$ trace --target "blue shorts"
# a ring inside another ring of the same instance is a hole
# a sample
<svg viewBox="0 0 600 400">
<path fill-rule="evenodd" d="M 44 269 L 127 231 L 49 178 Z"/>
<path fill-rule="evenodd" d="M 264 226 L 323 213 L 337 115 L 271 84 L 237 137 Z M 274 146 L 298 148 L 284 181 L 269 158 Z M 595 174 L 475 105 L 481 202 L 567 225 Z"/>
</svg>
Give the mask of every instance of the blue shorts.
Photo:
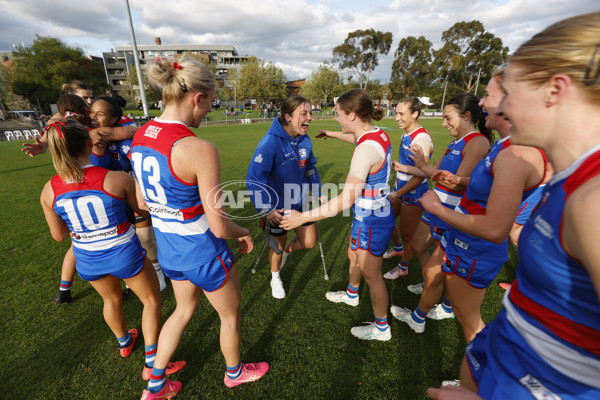
<svg viewBox="0 0 600 400">
<path fill-rule="evenodd" d="M 423 214 L 421 219 L 423 223 L 427 224 L 429 226 L 431 235 L 434 240 L 440 241 L 444 233 L 448 228 L 448 224 L 445 223 L 438 218 L 434 215 L 428 212 Z"/>
<path fill-rule="evenodd" d="M 84 280 L 89 282 L 98 280 L 103 278 L 109 275 L 113 276 L 118 279 L 127 279 L 137 275 L 140 272 L 144 265 L 145 257 L 145 252 L 141 253 L 139 259 L 135 262 L 128 265 L 119 270 L 104 274 L 95 275 L 89 274 L 83 274 L 78 271 L 78 275 Z"/>
<path fill-rule="evenodd" d="M 450 275 L 454 274 L 466 280 L 472 286 L 476 288 L 483 289 L 488 287 L 496 277 L 505 263 L 499 263 L 495 260 L 477 259 L 464 258 L 459 255 L 451 254 L 444 247 L 444 254 L 441 267 L 443 273 Z"/>
<path fill-rule="evenodd" d="M 227 248 L 210 261 L 194 269 L 184 271 L 180 271 L 169 269 L 163 266 L 162 268 L 165 275 L 172 280 L 179 281 L 187 280 L 207 292 L 211 292 L 220 289 L 227 281 L 229 271 L 235 262 L 233 255 L 230 250 Z"/>
<path fill-rule="evenodd" d="M 375 256 L 382 256 L 385 252 L 392 235 L 393 227 L 372 227 L 364 226 L 358 223 L 354 222 L 351 227 L 350 242 L 350 248 L 353 252 L 359 249 L 368 251 Z"/>
<path fill-rule="evenodd" d="M 428 189 L 428 186 L 422 184 L 410 192 L 400 197 L 401 204 L 407 206 L 417 206 L 423 209 L 423 208 L 420 204 L 419 200 Z M 392 191 L 397 191 L 407 183 L 397 179 Z"/>
<path fill-rule="evenodd" d="M 506 311 L 503 309 L 490 324 L 479 333 L 467 347 L 466 360 L 474 380 L 478 386 L 478 394 L 485 399 L 561 399 L 565 400 L 586 399 L 591 400 L 600 398 L 600 390 L 583 384 L 568 377 L 559 372 L 533 351 L 524 339 L 508 321 L 506 317 Z"/>
</svg>

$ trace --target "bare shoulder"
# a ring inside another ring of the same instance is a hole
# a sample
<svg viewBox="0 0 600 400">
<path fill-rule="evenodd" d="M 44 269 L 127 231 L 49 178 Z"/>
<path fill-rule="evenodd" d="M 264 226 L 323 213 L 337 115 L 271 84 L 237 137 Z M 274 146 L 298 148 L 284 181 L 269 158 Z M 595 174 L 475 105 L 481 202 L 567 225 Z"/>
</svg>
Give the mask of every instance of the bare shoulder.
<svg viewBox="0 0 600 400">
<path fill-rule="evenodd" d="M 511 145 L 501 153 L 509 157 L 519 158 L 523 159 L 528 160 L 542 159 L 541 150 L 535 147 L 518 145 Z"/>
</svg>

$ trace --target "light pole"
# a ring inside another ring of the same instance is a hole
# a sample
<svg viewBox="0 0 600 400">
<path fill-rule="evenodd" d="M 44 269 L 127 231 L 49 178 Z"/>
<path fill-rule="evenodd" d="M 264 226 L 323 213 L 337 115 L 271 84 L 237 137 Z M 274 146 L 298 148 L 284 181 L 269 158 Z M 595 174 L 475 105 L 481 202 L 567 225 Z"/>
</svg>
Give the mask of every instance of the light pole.
<svg viewBox="0 0 600 400">
<path fill-rule="evenodd" d="M 145 118 L 147 119 L 149 118 L 149 114 L 146 96 L 142 73 L 140 65 L 137 47 L 133 25 L 130 10 L 129 4 L 128 0 L 125 0 L 128 15 L 129 19 L 130 32 L 132 40 L 133 48 L 133 52 L 136 69 L 138 77 L 138 82 L 140 89 L 140 95 L 142 102 Z"/>
</svg>

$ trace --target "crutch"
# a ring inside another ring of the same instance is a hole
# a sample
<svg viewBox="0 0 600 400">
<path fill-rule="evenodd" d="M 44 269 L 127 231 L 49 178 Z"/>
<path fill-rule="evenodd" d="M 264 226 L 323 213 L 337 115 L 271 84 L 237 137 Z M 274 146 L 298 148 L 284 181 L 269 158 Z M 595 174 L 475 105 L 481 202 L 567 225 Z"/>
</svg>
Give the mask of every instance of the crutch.
<svg viewBox="0 0 600 400">
<path fill-rule="evenodd" d="M 317 238 L 319 245 L 320 252 L 324 273 L 324 280 L 329 280 L 329 277 L 327 271 L 323 249 L 320 232 L 319 225 L 318 221 L 314 224 L 316 224 L 316 228 Z"/>
<path fill-rule="evenodd" d="M 264 252 L 267 246 L 268 246 L 278 255 L 282 253 L 282 251 L 279 247 L 278 241 L 266 233 L 270 230 L 269 229 L 270 225 L 267 219 L 264 217 L 264 227 L 263 231 L 264 235 L 264 241 L 261 250 L 252 270 L 251 269 L 252 274 L 256 274 L 256 269 L 262 258 Z"/>
</svg>

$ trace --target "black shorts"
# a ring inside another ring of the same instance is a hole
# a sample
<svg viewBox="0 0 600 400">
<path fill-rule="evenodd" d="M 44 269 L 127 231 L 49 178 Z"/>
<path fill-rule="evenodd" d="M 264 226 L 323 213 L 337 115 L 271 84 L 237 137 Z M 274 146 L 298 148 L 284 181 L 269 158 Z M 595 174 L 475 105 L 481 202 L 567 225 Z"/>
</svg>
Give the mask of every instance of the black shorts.
<svg viewBox="0 0 600 400">
<path fill-rule="evenodd" d="M 287 234 L 287 230 L 286 230 L 282 228 L 278 225 L 274 225 L 268 224 L 267 220 L 263 217 L 260 220 L 260 226 L 261 230 L 265 230 L 265 225 L 268 225 L 267 233 L 272 236 L 284 236 Z M 303 226 L 309 226 L 315 223 L 316 222 L 309 222 L 302 225 Z"/>
</svg>

